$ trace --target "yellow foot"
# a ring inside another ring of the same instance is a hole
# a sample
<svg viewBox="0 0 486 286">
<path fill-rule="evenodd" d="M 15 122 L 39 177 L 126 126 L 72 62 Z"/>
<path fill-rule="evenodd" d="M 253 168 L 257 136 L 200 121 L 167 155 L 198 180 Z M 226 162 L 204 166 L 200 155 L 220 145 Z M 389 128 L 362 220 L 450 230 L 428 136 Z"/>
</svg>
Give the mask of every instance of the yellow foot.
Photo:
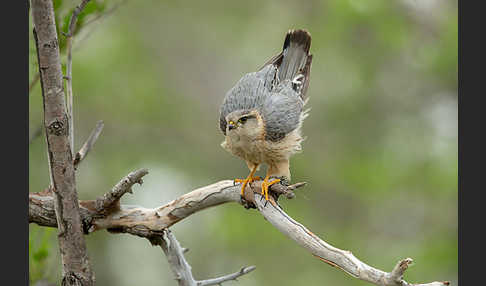
<svg viewBox="0 0 486 286">
<path fill-rule="evenodd" d="M 275 179 L 269 182 L 268 180 L 269 178 L 268 174 L 263 181 L 261 186 L 262 192 L 262 196 L 265 195 L 265 198 L 267 202 L 268 200 L 268 191 L 270 186 L 281 181 L 280 179 Z"/>
<path fill-rule="evenodd" d="M 261 177 L 257 176 L 255 177 L 249 176 L 245 179 L 234 179 L 234 182 L 237 183 L 242 183 L 241 194 L 239 195 L 244 196 L 244 191 L 247 185 L 252 182 L 254 181 L 261 180 Z"/>
</svg>

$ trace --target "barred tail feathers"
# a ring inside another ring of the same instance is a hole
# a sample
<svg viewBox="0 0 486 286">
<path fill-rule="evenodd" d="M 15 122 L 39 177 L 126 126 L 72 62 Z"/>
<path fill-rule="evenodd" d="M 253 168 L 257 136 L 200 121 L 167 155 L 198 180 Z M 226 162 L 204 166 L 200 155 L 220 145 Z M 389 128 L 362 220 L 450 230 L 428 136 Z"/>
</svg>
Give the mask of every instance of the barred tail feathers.
<svg viewBox="0 0 486 286">
<path fill-rule="evenodd" d="M 289 80 L 298 85 L 298 89 L 300 96 L 304 99 L 305 94 L 309 83 L 310 67 L 311 67 L 312 57 L 309 53 L 311 42 L 311 35 L 305 30 L 299 29 L 297 30 L 290 30 L 286 35 L 283 47 L 281 62 L 279 66 L 278 77 L 280 83 L 285 80 Z"/>
</svg>

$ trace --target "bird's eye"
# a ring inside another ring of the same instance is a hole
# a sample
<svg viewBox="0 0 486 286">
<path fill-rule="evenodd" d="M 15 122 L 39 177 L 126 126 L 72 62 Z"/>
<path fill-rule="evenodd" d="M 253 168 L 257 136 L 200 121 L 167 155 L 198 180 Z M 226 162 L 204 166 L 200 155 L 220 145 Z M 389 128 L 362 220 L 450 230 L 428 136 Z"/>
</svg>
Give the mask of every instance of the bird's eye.
<svg viewBox="0 0 486 286">
<path fill-rule="evenodd" d="M 248 117 L 245 116 L 245 117 L 240 118 L 238 121 L 243 124 L 247 121 Z"/>
</svg>

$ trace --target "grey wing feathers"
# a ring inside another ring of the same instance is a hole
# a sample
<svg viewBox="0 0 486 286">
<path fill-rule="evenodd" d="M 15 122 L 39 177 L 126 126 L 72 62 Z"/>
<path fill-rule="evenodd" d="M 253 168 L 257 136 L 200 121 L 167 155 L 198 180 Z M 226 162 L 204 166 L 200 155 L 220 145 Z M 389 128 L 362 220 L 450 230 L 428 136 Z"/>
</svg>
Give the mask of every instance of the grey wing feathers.
<svg viewBox="0 0 486 286">
<path fill-rule="evenodd" d="M 275 81 L 277 83 L 275 87 L 272 91 L 272 95 L 265 102 L 262 112 L 265 124 L 266 140 L 277 141 L 283 138 L 298 127 L 300 123 L 302 110 L 304 103 L 304 98 L 308 87 L 312 57 L 309 53 L 311 41 L 311 36 L 306 30 L 290 30 L 286 35 L 282 51 L 267 62 L 268 65 L 276 66 L 278 70 Z"/>
<path fill-rule="evenodd" d="M 301 117 L 302 109 L 304 104 L 302 100 L 291 87 L 290 85 L 286 86 L 281 85 L 266 98 L 261 111 L 263 119 L 265 123 L 265 139 L 276 142 L 280 140 L 299 126 Z"/>
</svg>

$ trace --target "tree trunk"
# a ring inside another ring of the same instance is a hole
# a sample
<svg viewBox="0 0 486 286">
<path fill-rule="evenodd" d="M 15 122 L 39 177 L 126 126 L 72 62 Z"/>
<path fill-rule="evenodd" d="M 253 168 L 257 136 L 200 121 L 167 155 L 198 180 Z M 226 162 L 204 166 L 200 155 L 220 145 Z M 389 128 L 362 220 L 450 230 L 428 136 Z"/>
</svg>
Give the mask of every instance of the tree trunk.
<svg viewBox="0 0 486 286">
<path fill-rule="evenodd" d="M 66 110 L 63 80 L 53 5 L 52 0 L 32 0 L 31 4 L 34 27 L 34 35 L 36 43 L 44 110 L 44 122 L 48 151 L 48 157 L 51 181 L 51 188 L 53 192 L 56 217 L 58 224 L 58 238 L 62 264 L 62 285 L 94 285 L 94 276 L 88 258 L 79 211 L 78 200 L 75 185 L 75 173 L 69 137 L 69 124 Z"/>
</svg>

